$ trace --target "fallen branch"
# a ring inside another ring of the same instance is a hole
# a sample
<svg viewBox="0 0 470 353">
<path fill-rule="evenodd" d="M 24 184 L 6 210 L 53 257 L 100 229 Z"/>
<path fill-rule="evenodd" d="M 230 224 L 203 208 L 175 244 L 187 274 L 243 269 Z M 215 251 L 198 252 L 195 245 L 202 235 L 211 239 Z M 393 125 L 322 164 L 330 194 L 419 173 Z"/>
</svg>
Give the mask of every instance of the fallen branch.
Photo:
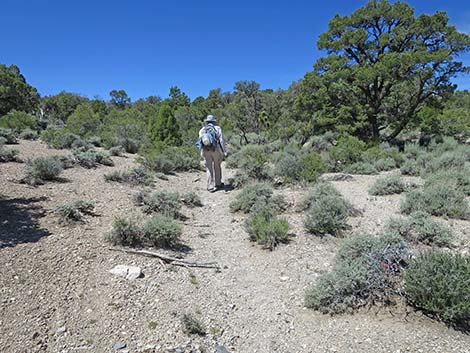
<svg viewBox="0 0 470 353">
<path fill-rule="evenodd" d="M 109 248 L 109 250 L 115 251 L 119 251 L 127 253 L 140 255 L 152 257 L 156 257 L 157 258 L 173 265 L 185 267 L 209 268 L 213 268 L 218 269 L 220 268 L 216 262 L 201 263 L 188 261 L 186 260 L 175 258 L 158 253 L 144 250 L 137 250 L 117 248 Z"/>
</svg>

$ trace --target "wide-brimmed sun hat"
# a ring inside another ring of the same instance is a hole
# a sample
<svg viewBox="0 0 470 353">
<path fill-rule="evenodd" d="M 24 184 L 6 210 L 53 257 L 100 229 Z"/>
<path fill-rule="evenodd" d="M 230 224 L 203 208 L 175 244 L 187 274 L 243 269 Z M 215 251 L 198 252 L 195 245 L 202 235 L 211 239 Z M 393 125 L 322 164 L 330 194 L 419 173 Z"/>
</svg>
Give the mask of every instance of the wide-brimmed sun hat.
<svg viewBox="0 0 470 353">
<path fill-rule="evenodd" d="M 206 119 L 205 120 L 206 123 L 215 123 L 217 122 L 216 117 L 212 115 L 208 115 Z"/>
</svg>

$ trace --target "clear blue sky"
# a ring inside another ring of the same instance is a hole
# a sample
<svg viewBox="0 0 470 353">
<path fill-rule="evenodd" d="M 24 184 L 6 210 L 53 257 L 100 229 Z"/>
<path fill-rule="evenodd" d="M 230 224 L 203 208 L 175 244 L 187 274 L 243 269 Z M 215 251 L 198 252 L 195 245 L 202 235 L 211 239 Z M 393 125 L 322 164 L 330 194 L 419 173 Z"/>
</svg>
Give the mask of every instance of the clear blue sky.
<svg viewBox="0 0 470 353">
<path fill-rule="evenodd" d="M 97 95 L 107 100 L 110 89 L 125 89 L 133 100 L 151 95 L 166 97 L 170 86 L 177 85 L 193 99 L 200 95 L 206 96 L 210 88 L 221 87 L 224 91 L 232 89 L 235 82 L 241 80 L 256 80 L 264 88 L 287 88 L 292 81 L 302 78 L 321 54 L 315 47 L 318 36 L 327 29 L 328 21 L 337 13 L 345 15 L 362 6 L 367 1 L 349 0 L 315 1 L 311 0 L 267 1 L 242 0 L 232 1 L 220 1 L 98 0 L 69 1 L 65 0 L 2 0 L 0 14 L 0 63 L 18 65 L 27 79 L 43 95 L 55 94 L 63 90 L 83 94 L 90 97 Z M 419 12 L 433 13 L 437 10 L 445 10 L 459 30 L 470 34 L 470 2 L 462 0 L 410 0 L 410 4 Z M 470 89 L 469 76 L 455 80 L 461 89 Z M 470 66 L 470 55 L 466 54 L 462 59 Z"/>
</svg>

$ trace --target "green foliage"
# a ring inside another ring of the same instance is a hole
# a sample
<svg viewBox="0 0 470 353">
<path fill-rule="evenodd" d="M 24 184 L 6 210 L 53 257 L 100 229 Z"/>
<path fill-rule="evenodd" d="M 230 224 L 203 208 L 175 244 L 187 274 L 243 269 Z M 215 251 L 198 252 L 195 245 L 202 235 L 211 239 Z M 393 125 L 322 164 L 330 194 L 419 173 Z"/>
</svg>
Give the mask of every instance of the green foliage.
<svg viewBox="0 0 470 353">
<path fill-rule="evenodd" d="M 452 183 L 457 189 L 461 190 L 468 196 L 470 196 L 470 166 L 461 168 L 461 170 L 443 170 L 431 175 L 426 179 L 425 186 L 429 186 L 435 184 L 444 183 L 442 182 Z"/>
<path fill-rule="evenodd" d="M 108 152 L 109 152 L 110 156 L 122 156 L 122 155 L 125 151 L 123 147 L 121 146 L 113 146 L 115 147 L 111 147 Z"/>
<path fill-rule="evenodd" d="M 181 147 L 169 147 L 163 150 L 156 149 L 144 152 L 145 160 L 145 164 L 154 171 L 167 174 L 173 172 L 179 172 L 195 170 L 200 170 L 200 164 L 199 162 L 200 158 L 199 153 L 196 147 L 189 147 L 183 146 Z"/>
<path fill-rule="evenodd" d="M 419 176 L 421 171 L 421 167 L 422 167 L 418 161 L 414 160 L 406 160 L 404 164 L 400 167 L 400 171 L 403 175 L 418 176 Z"/>
<path fill-rule="evenodd" d="M 200 336 L 204 336 L 206 335 L 206 331 L 202 323 L 192 315 L 190 314 L 184 314 L 181 321 L 182 321 L 184 332 L 189 335 L 192 334 L 196 334 Z"/>
<path fill-rule="evenodd" d="M 181 198 L 181 200 L 186 206 L 191 207 L 202 207 L 203 205 L 201 198 L 194 192 L 188 192 L 184 194 L 183 194 Z"/>
<path fill-rule="evenodd" d="M 19 135 L 20 139 L 29 140 L 36 140 L 38 137 L 39 136 L 37 132 L 28 128 L 25 128 Z"/>
<path fill-rule="evenodd" d="M 378 173 L 377 169 L 376 168 L 373 164 L 366 162 L 357 162 L 346 166 L 343 170 L 344 172 L 352 174 L 367 175 L 373 175 Z"/>
<path fill-rule="evenodd" d="M 144 225 L 142 230 L 143 234 L 144 242 L 152 245 L 156 247 L 169 248 L 175 247 L 179 240 L 182 233 L 182 226 L 178 223 L 172 218 L 164 215 L 155 215 L 147 221 Z"/>
<path fill-rule="evenodd" d="M 264 205 L 259 207 L 255 206 L 251 211 L 250 217 L 246 220 L 246 228 L 251 240 L 256 242 L 266 248 L 273 250 L 280 243 L 286 243 L 288 240 L 288 235 L 289 225 L 287 220 L 277 218 L 275 213 L 271 207 Z"/>
<path fill-rule="evenodd" d="M 142 231 L 138 224 L 135 221 L 119 217 L 114 219 L 113 224 L 113 228 L 105 237 L 106 240 L 114 245 L 118 245 L 135 247 L 141 245 L 142 245 Z"/>
<path fill-rule="evenodd" d="M 0 145 L 0 163 L 13 162 L 18 162 L 20 161 L 18 157 L 19 153 L 19 150 L 13 149 L 9 149 L 5 148 L 1 143 Z"/>
<path fill-rule="evenodd" d="M 326 171 L 326 166 L 322 158 L 318 153 L 314 152 L 303 154 L 297 153 L 283 153 L 279 156 L 274 169 L 274 173 L 279 176 L 283 177 L 286 182 L 294 182 L 298 181 L 309 182 L 315 182 L 320 174 Z"/>
<path fill-rule="evenodd" d="M 134 108 L 129 108 L 124 110 L 119 110 L 115 109 L 110 111 L 104 118 L 102 125 L 100 127 L 100 137 L 102 138 L 103 144 L 107 149 L 115 146 L 121 146 L 127 153 L 137 153 L 143 145 L 148 141 L 145 133 L 143 133 L 146 129 L 146 118 L 142 112 Z"/>
<path fill-rule="evenodd" d="M 307 215 L 304 224 L 309 233 L 321 236 L 328 234 L 337 235 L 343 230 L 347 229 L 348 205 L 342 197 L 333 194 L 331 195 L 324 195 L 313 200 L 312 199 L 311 205 L 307 211 Z"/>
<path fill-rule="evenodd" d="M 47 143 L 51 147 L 58 149 L 66 149 L 77 148 L 88 149 L 92 147 L 88 142 L 78 135 L 71 132 L 65 128 L 49 127 L 41 133 L 41 139 Z"/>
<path fill-rule="evenodd" d="M 369 194 L 374 195 L 384 195 L 399 194 L 403 192 L 407 189 L 407 186 L 401 178 L 397 175 L 393 175 L 389 176 L 379 177 L 374 184 L 369 188 Z"/>
<path fill-rule="evenodd" d="M 39 95 L 36 89 L 28 84 L 24 76 L 20 72 L 19 68 L 15 65 L 6 66 L 5 64 L 0 64 L 0 117 L 1 117 L 13 110 L 28 112 L 32 112 L 37 108 L 39 101 Z"/>
<path fill-rule="evenodd" d="M 246 145 L 240 150 L 230 156 L 227 161 L 227 167 L 232 168 L 240 168 L 243 173 L 255 180 L 268 180 L 272 178 L 272 173 L 269 166 L 269 157 L 264 146 L 256 145 Z"/>
<path fill-rule="evenodd" d="M 236 212 L 241 211 L 244 213 L 249 213 L 255 205 L 259 206 L 264 205 L 269 207 L 279 212 L 285 208 L 285 201 L 281 195 L 273 195 L 273 190 L 269 185 L 265 184 L 260 184 L 256 184 L 248 185 L 241 191 L 229 205 L 231 212 Z"/>
<path fill-rule="evenodd" d="M 396 233 L 413 243 L 420 243 L 428 245 L 449 246 L 452 244 L 453 234 L 452 229 L 434 220 L 426 213 L 421 211 L 410 213 L 410 216 L 404 219 L 393 218 L 389 220 L 385 227 L 386 233 Z"/>
<path fill-rule="evenodd" d="M 149 127 L 149 138 L 154 148 L 158 150 L 162 150 L 166 147 L 171 146 L 179 146 L 181 143 L 181 138 L 178 125 L 175 117 L 174 112 L 170 105 L 166 104 L 162 104 L 158 113 L 155 117 L 150 120 Z"/>
<path fill-rule="evenodd" d="M 399 236 L 387 235 L 376 236 L 364 235 L 345 239 L 342 243 L 338 253 L 333 271 L 322 276 L 318 280 L 307 292 L 305 298 L 306 306 L 325 313 L 334 314 L 349 312 L 360 307 L 380 302 L 386 304 L 390 303 L 396 295 L 400 293 L 400 287 L 399 276 L 403 265 L 408 257 L 408 250 Z"/>
<path fill-rule="evenodd" d="M 297 208 L 297 211 L 304 211 L 311 207 L 315 202 L 315 200 L 328 196 L 333 196 L 337 198 L 342 198 L 342 197 L 338 190 L 330 183 L 324 182 L 316 184 L 314 188 L 309 192 L 308 192 L 306 196 L 302 198 Z"/>
<path fill-rule="evenodd" d="M 76 109 L 79 105 L 88 101 L 88 99 L 77 94 L 65 92 L 61 92 L 56 95 L 43 97 L 41 100 L 41 106 L 45 116 L 47 122 L 49 126 L 62 125 L 66 122 L 69 117 Z"/>
<path fill-rule="evenodd" d="M 412 260 L 404 276 L 406 292 L 410 301 L 413 305 L 430 313 L 447 322 L 468 325 L 470 321 L 470 259 L 465 256 L 437 251 L 430 251 L 422 254 Z"/>
<path fill-rule="evenodd" d="M 89 137 L 97 134 L 100 123 L 100 119 L 99 115 L 94 112 L 90 104 L 84 103 L 79 105 L 73 113 L 68 117 L 67 122 L 67 130 L 82 137 Z"/>
<path fill-rule="evenodd" d="M 393 138 L 409 125 L 418 122 L 417 112 L 427 104 L 436 101 L 436 97 L 446 98 L 453 90 L 452 77 L 467 70 L 463 64 L 454 60 L 459 54 L 467 51 L 470 44 L 470 36 L 458 32 L 454 26 L 448 24 L 448 18 L 443 11 L 415 16 L 413 9 L 405 2 L 375 1 L 371 0 L 350 15 L 343 16 L 337 15 L 330 21 L 328 30 L 319 36 L 318 47 L 327 51 L 328 56 L 318 59 L 314 66 L 314 71 L 306 74 L 301 84 L 300 91 L 295 104 L 297 113 L 302 117 L 312 117 L 314 128 L 318 130 L 324 128 L 336 129 L 354 134 L 364 139 L 376 141 Z"/>
<path fill-rule="evenodd" d="M 366 144 L 357 138 L 353 136 L 347 135 L 342 135 L 338 140 L 336 145 L 329 149 L 329 155 L 334 164 L 334 168 L 338 169 L 345 165 L 353 164 L 354 163 L 359 162 L 363 153 L 366 149 Z"/>
<path fill-rule="evenodd" d="M 467 137 L 470 136 L 470 96 L 469 91 L 457 91 L 445 105 L 444 109 L 437 118 L 440 123 L 440 130 L 444 135 L 455 136 L 461 134 Z"/>
<path fill-rule="evenodd" d="M 7 128 L 19 133 L 26 129 L 37 130 L 38 126 L 36 119 L 31 115 L 21 111 L 12 110 L 7 114 L 0 119 L 0 128 Z"/>
<path fill-rule="evenodd" d="M 452 218 L 460 218 L 465 219 L 469 217 L 470 213 L 468 202 L 465 198 L 465 194 L 462 189 L 458 188 L 452 181 L 443 180 L 435 183 L 425 185 L 422 190 L 415 190 L 407 193 L 405 198 L 401 205 L 401 211 L 406 214 L 409 214 L 415 211 L 423 211 L 436 216 L 446 216 Z"/>
<path fill-rule="evenodd" d="M 4 144 L 15 144 L 17 143 L 17 139 L 16 135 L 13 130 L 10 129 L 0 128 L 0 137 L 3 141 Z"/>
<path fill-rule="evenodd" d="M 55 211 L 60 217 L 63 222 L 79 222 L 83 221 L 84 215 L 87 214 L 93 214 L 95 206 L 93 202 L 79 200 L 72 203 L 61 205 L 56 208 Z"/>
<path fill-rule="evenodd" d="M 153 184 L 154 179 L 152 175 L 145 167 L 140 166 L 127 171 L 114 171 L 104 175 L 104 179 L 108 182 L 112 182 L 127 183 L 133 185 L 143 185 L 148 186 Z"/>
<path fill-rule="evenodd" d="M 180 213 L 181 207 L 181 202 L 179 194 L 174 192 L 159 191 L 161 192 L 156 192 L 150 196 L 143 199 L 143 206 L 142 208 L 143 212 L 150 214 L 153 213 L 159 213 L 163 215 L 175 218 L 183 218 L 182 214 Z"/>
<path fill-rule="evenodd" d="M 74 158 L 77 164 L 85 168 L 89 169 L 98 167 L 98 165 L 114 166 L 114 163 L 110 157 L 105 153 L 100 151 L 94 150 L 89 150 L 83 151 L 78 149 L 73 151 Z"/>
<path fill-rule="evenodd" d="M 396 162 L 393 158 L 389 157 L 385 158 L 381 158 L 377 160 L 374 164 L 375 169 L 379 171 L 388 171 L 396 168 L 397 167 L 397 163 Z"/>
<path fill-rule="evenodd" d="M 109 94 L 111 98 L 110 103 L 114 106 L 119 109 L 123 109 L 131 103 L 131 100 L 129 96 L 128 98 L 127 92 L 124 90 L 118 90 L 112 89 Z"/>
<path fill-rule="evenodd" d="M 63 169 L 62 164 L 58 158 L 54 157 L 40 157 L 30 160 L 28 160 L 26 165 L 25 174 L 23 181 L 31 185 L 38 185 L 42 184 L 46 181 L 51 181 L 56 179 L 61 173 Z"/>
</svg>

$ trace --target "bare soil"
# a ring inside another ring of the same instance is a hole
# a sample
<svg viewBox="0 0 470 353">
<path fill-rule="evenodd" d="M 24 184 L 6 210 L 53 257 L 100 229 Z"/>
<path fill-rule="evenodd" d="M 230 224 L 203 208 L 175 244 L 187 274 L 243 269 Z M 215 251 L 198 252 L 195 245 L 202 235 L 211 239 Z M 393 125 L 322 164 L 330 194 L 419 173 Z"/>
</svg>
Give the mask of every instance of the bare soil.
<svg viewBox="0 0 470 353">
<path fill-rule="evenodd" d="M 116 216 L 142 216 L 131 197 L 140 189 L 125 184 L 105 183 L 103 175 L 113 170 L 130 168 L 136 165 L 134 155 L 122 157 L 112 157 L 116 165 L 89 170 L 77 167 L 63 171 L 63 181 L 32 187 L 18 182 L 23 174 L 24 165 L 17 163 L 0 164 L 0 341 L 0 352 L 112 352 L 116 344 L 124 343 L 128 352 L 215 352 L 217 345 L 222 345 L 232 352 L 470 352 L 470 335 L 450 328 L 410 308 L 373 308 L 353 314 L 330 317 L 305 308 L 303 301 L 305 289 L 314 283 L 319 275 L 331 269 L 340 239 L 329 237 L 320 238 L 307 234 L 302 226 L 303 216 L 292 210 L 306 190 L 298 187 L 280 190 L 292 204 L 287 216 L 292 226 L 293 241 L 270 252 L 250 242 L 243 228 L 244 216 L 230 214 L 228 206 L 238 191 L 209 193 L 205 192 L 205 174 L 201 171 L 170 176 L 168 181 L 157 180 L 152 190 L 194 191 L 201 195 L 205 207 L 184 210 L 186 217 L 181 252 L 158 251 L 196 261 L 217 261 L 221 269 L 189 269 L 164 264 L 157 259 L 111 251 L 104 238 Z M 354 176 L 353 180 L 333 182 L 340 192 L 364 214 L 350 219 L 351 235 L 379 231 L 389 217 L 398 214 L 401 195 L 373 197 L 366 191 L 378 176 Z M 59 205 L 80 199 L 95 201 L 97 216 L 87 216 L 85 224 L 62 225 L 52 210 Z M 46 155 L 67 154 L 71 152 L 49 149 L 40 142 L 22 140 L 18 148 L 23 159 Z M 191 313 L 204 324 L 207 333 L 204 337 L 185 334 L 180 320 L 184 313 Z M 458 250 L 469 254 L 470 221 L 447 221 L 458 233 Z M 132 281 L 110 274 L 109 270 L 119 264 L 140 266 L 145 277 Z"/>
</svg>

